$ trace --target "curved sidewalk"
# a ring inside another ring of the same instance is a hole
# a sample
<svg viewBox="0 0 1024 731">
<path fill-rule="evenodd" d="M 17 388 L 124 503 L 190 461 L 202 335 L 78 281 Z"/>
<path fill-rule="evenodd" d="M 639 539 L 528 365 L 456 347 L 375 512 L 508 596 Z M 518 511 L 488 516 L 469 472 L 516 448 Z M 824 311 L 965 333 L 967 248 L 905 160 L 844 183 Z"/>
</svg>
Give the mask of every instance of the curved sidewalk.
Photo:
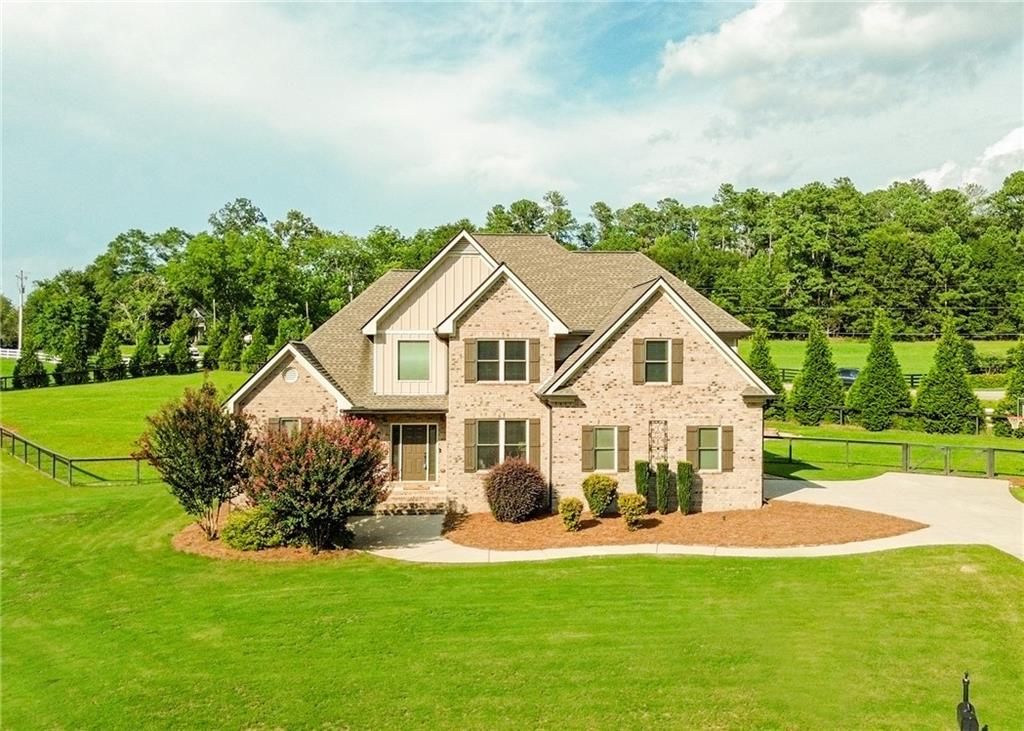
<svg viewBox="0 0 1024 731">
<path fill-rule="evenodd" d="M 851 543 L 779 548 L 748 548 L 666 544 L 616 545 L 505 551 L 471 548 L 454 543 L 441 536 L 442 516 L 368 516 L 353 522 L 357 547 L 379 556 L 412 562 L 435 563 L 498 563 L 594 556 L 629 555 L 692 555 L 746 557 L 817 557 L 857 554 L 915 546 L 961 544 L 988 544 L 1024 561 L 1024 505 L 1010 496 L 1007 481 L 890 473 L 868 480 L 815 482 L 774 479 L 765 480 L 765 496 L 771 498 L 840 506 L 884 513 L 928 524 L 927 528 L 897 536 Z"/>
</svg>

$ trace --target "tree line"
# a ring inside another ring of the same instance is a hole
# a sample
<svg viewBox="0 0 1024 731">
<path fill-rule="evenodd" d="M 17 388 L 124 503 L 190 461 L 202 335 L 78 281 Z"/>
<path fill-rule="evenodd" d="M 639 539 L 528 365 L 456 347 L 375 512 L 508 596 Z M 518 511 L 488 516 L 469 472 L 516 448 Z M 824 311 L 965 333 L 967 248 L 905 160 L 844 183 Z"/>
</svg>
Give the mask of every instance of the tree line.
<svg viewBox="0 0 1024 731">
<path fill-rule="evenodd" d="M 38 348 L 60 354 L 72 338 L 89 354 L 98 351 L 108 330 L 116 343 L 134 344 L 147 327 L 160 342 L 167 342 L 175 322 L 195 325 L 194 310 L 224 331 L 233 316 L 245 334 L 272 344 L 317 327 L 387 269 L 421 267 L 460 230 L 521 233 L 547 232 L 567 248 L 641 251 L 745 321 L 777 333 L 805 333 L 816 320 L 829 333 L 869 333 L 876 308 L 886 309 L 897 338 L 937 332 L 948 318 L 958 332 L 991 337 L 1024 331 L 1024 171 L 1017 171 L 991 194 L 976 186 L 934 191 L 919 180 L 895 183 L 884 189 L 862 193 L 847 179 L 812 183 L 780 194 L 722 184 L 710 205 L 687 206 L 672 198 L 615 209 L 601 201 L 592 204 L 588 220 L 578 221 L 561 192 L 551 191 L 539 201 L 524 199 L 491 207 L 481 225 L 465 218 L 405 235 L 392 226 L 378 226 L 364 236 L 326 230 L 298 210 L 272 222 L 248 199 L 237 199 L 209 216 L 207 229 L 193 234 L 176 227 L 152 234 L 134 228 L 117 236 L 91 264 L 37 281 L 25 305 L 26 328 Z M 3 314 L 3 341 L 10 342 L 9 315 Z"/>
</svg>

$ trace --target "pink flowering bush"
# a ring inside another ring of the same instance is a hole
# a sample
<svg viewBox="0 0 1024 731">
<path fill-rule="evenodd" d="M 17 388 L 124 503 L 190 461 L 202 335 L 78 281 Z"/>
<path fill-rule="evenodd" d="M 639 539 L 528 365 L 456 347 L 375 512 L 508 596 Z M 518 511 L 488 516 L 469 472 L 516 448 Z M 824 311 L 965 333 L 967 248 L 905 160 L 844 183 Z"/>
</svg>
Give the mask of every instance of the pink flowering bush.
<svg viewBox="0 0 1024 731">
<path fill-rule="evenodd" d="M 269 511 L 275 524 L 289 544 L 307 544 L 316 552 L 324 548 L 349 545 L 352 536 L 346 521 L 353 514 L 372 510 L 387 494 L 387 483 L 392 475 L 385 448 L 371 422 L 355 417 L 337 421 L 310 423 L 296 433 L 266 432 L 260 438 L 251 465 L 247 493 L 253 501 Z"/>
</svg>

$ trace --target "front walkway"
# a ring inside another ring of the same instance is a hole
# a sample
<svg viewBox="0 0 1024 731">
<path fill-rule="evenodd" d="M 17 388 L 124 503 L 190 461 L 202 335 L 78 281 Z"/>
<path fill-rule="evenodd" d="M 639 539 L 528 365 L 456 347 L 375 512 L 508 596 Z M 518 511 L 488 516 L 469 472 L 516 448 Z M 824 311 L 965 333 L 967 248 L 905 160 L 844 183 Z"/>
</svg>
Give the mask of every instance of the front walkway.
<svg viewBox="0 0 1024 731">
<path fill-rule="evenodd" d="M 989 544 L 1024 561 L 1024 505 L 1010 496 L 1006 481 L 893 473 L 866 480 L 814 482 L 776 479 L 765 480 L 765 496 L 772 498 L 841 506 L 889 514 L 928 524 L 928 528 L 893 537 L 845 544 L 780 548 L 743 548 L 647 544 L 562 548 L 521 551 L 498 551 L 461 546 L 441 537 L 442 516 L 366 516 L 353 522 L 357 547 L 379 556 L 415 562 L 440 563 L 490 563 L 547 560 L 572 557 L 639 554 L 768 557 L 808 557 L 856 554 L 920 545 Z"/>
</svg>

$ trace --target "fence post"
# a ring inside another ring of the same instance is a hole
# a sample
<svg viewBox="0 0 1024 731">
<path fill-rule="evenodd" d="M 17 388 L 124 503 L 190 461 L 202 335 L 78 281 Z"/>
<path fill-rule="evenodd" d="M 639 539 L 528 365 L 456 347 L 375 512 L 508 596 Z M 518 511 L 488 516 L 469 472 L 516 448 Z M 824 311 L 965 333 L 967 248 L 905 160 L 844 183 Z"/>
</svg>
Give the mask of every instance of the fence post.
<svg viewBox="0 0 1024 731">
<path fill-rule="evenodd" d="M 901 447 L 902 451 L 902 471 L 906 473 L 910 471 L 910 443 L 902 443 Z"/>
<path fill-rule="evenodd" d="M 789 437 L 788 442 L 788 461 L 791 465 L 793 462 L 793 439 Z"/>
<path fill-rule="evenodd" d="M 51 473 L 52 479 L 56 480 L 56 457 L 54 453 L 50 453 L 51 463 Z"/>
<path fill-rule="evenodd" d="M 73 464 L 74 460 L 70 458 L 67 460 L 68 464 L 68 485 L 73 487 Z"/>
<path fill-rule="evenodd" d="M 989 479 L 995 477 L 995 450 L 992 448 L 986 448 L 986 474 Z"/>
</svg>

